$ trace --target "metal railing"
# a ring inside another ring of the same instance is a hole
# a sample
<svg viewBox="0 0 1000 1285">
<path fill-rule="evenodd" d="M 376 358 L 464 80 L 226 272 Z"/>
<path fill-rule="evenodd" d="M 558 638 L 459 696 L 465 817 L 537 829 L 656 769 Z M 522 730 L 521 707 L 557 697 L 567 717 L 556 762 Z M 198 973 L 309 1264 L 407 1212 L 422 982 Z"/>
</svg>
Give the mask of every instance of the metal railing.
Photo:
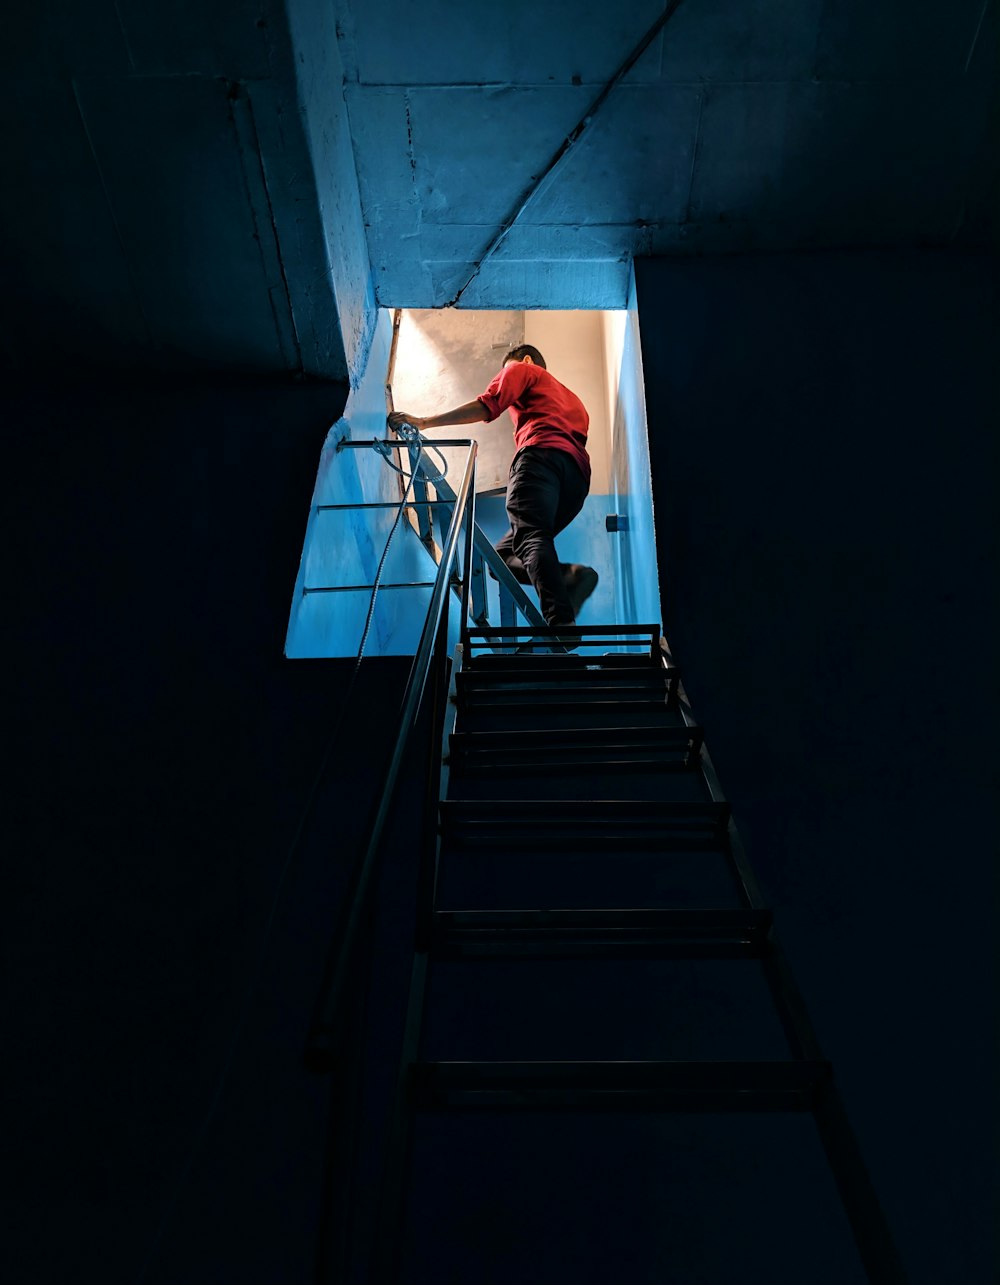
<svg viewBox="0 0 1000 1285">
<path fill-rule="evenodd" d="M 407 452 L 412 473 L 404 494 L 397 501 L 367 501 L 316 505 L 317 513 L 397 510 L 410 512 L 413 532 L 436 566 L 447 539 L 446 532 L 459 498 L 443 474 L 435 474 L 427 459 L 427 451 L 476 445 L 471 438 L 431 440 L 408 426 L 399 431 L 399 440 L 370 439 L 338 442 L 337 450 L 377 448 L 385 457 L 392 450 Z M 451 585 L 457 596 L 463 592 L 463 619 L 484 628 L 490 625 L 485 567 L 498 586 L 500 626 L 507 629 L 514 626 L 518 613 L 531 629 L 547 630 L 546 622 L 475 519 L 474 511 L 471 520 L 473 545 L 460 577 L 452 577 Z M 383 582 L 377 578 L 376 584 L 303 584 L 302 595 L 380 593 L 384 590 L 433 589 L 435 580 Z M 496 650 L 512 649 L 506 644 L 498 644 Z M 440 548 L 435 538 L 436 527 L 440 540 Z M 459 588 L 467 580 L 466 589 Z"/>
<path fill-rule="evenodd" d="M 471 439 L 455 439 L 442 443 L 450 447 L 466 447 L 469 451 L 461 484 L 450 496 L 451 515 L 422 633 L 409 673 L 401 708 L 399 728 L 364 852 L 352 873 L 307 1042 L 306 1065 L 315 1071 L 335 1070 L 341 1055 L 349 987 L 357 956 L 361 930 L 369 915 L 379 867 L 379 850 L 409 740 L 420 713 L 429 677 L 438 688 L 445 680 L 451 587 L 459 587 L 462 638 L 466 638 L 469 618 L 469 598 L 475 524 L 475 486 L 477 443 Z M 464 546 L 461 575 L 455 579 L 452 575 L 464 526 Z M 342 442 L 343 448 L 373 448 L 374 441 Z M 385 442 L 392 449 L 407 449 L 406 442 Z M 378 591 L 377 584 L 351 587 Z M 364 508 L 373 506 L 362 504 L 351 507 Z"/>
<path fill-rule="evenodd" d="M 507 628 L 514 625 L 518 612 L 530 628 L 547 629 L 546 621 L 509 569 L 482 528 L 476 522 L 473 526 L 474 549 L 472 554 L 470 585 L 471 616 L 475 624 L 483 628 L 489 625 L 488 602 L 484 566 L 488 566 L 491 577 L 498 583 L 500 625 Z M 455 502 L 455 494 L 443 475 L 437 476 L 432 473 L 424 451 L 450 445 L 447 441 L 431 440 L 407 425 L 399 432 L 409 445 L 411 465 L 414 471 L 414 493 L 418 502 L 414 506 L 417 516 L 417 535 L 430 555 L 434 557 L 433 523 L 429 513 L 436 506 L 444 511 Z M 428 499 L 428 487 L 432 487 L 437 496 L 436 500 Z"/>
</svg>

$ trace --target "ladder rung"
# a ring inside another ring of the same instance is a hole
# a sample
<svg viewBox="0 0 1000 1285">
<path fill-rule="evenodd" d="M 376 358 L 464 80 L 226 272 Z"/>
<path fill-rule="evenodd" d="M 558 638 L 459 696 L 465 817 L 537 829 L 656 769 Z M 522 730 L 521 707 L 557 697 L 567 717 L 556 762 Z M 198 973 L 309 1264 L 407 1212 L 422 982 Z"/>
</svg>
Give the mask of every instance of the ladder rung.
<svg viewBox="0 0 1000 1285">
<path fill-rule="evenodd" d="M 658 643 L 661 628 L 659 624 L 637 624 L 605 623 L 586 625 L 573 625 L 573 631 L 587 637 L 605 637 L 620 644 L 625 643 L 643 645 L 647 642 Z M 500 627 L 492 626 L 468 629 L 467 636 L 472 643 L 487 642 L 494 637 L 520 641 L 529 641 L 534 638 L 542 639 L 565 631 L 565 627 L 524 624 L 512 627 Z"/>
<path fill-rule="evenodd" d="M 436 960 L 472 959 L 502 957 L 535 958 L 731 958 L 759 957 L 764 951 L 772 916 L 765 910 L 717 908 L 671 909 L 451 911 L 434 913 L 431 952 Z"/>
<path fill-rule="evenodd" d="M 617 800 L 578 801 L 520 800 L 485 801 L 449 800 L 440 803 L 441 831 L 451 842 L 471 846 L 494 846 L 516 842 L 523 847 L 536 843 L 547 848 L 598 850 L 614 843 L 647 847 L 708 846 L 715 851 L 727 838 L 730 810 L 727 802 L 636 802 Z"/>
<path fill-rule="evenodd" d="M 458 686 L 458 699 L 463 709 L 473 714 L 481 712 L 534 712 L 551 710 L 587 712 L 593 710 L 602 713 L 620 709 L 626 717 L 635 708 L 667 710 L 675 703 L 666 684 L 660 684 L 625 688 L 545 685 L 536 687 Z"/>
<path fill-rule="evenodd" d="M 529 705 L 536 701 L 575 705 L 601 703 L 628 705 L 638 699 L 664 704 L 670 695 L 668 684 L 655 679 L 649 683 L 624 685 L 596 684 L 581 685 L 576 683 L 554 684 L 544 679 L 532 684 L 519 683 L 503 685 L 491 683 L 457 684 L 459 697 L 465 702 L 478 708 L 487 706 L 491 701 L 493 705 L 506 705 L 515 699 Z"/>
<path fill-rule="evenodd" d="M 805 1061 L 689 1062 L 663 1061 L 629 1062 L 423 1062 L 410 1067 L 414 1103 L 418 1108 L 663 1110 L 672 1111 L 804 1111 L 812 1108 L 816 1088 L 831 1077 L 828 1062 Z"/>
<path fill-rule="evenodd" d="M 519 725 L 527 717 L 537 724 L 546 725 L 560 719 L 580 720 L 586 718 L 597 720 L 604 718 L 619 720 L 623 715 L 628 718 L 647 719 L 657 726 L 662 726 L 666 718 L 676 716 L 676 708 L 672 709 L 665 696 L 623 700 L 590 700 L 575 702 L 571 700 L 523 699 L 523 693 L 517 693 L 509 697 L 485 701 L 467 698 L 460 701 L 463 711 L 473 724 L 486 720 L 502 720 L 508 723 L 517 718 Z"/>
<path fill-rule="evenodd" d="M 486 851 L 508 851 L 516 846 L 518 853 L 541 859 L 553 853 L 587 854 L 613 851 L 616 856 L 645 853 L 663 854 L 673 852 L 718 854 L 727 850 L 728 836 L 698 832 L 691 833 L 682 831 L 666 835 L 624 831 L 610 831 L 598 833 L 555 833 L 537 836 L 523 835 L 512 830 L 499 833 L 445 833 L 445 842 L 449 853 L 462 853 Z"/>
<path fill-rule="evenodd" d="M 566 745 L 574 746 L 585 743 L 598 747 L 621 745 L 642 745 L 659 743 L 689 745 L 701 745 L 702 729 L 689 726 L 640 727 L 634 726 L 583 728 L 570 732 L 558 729 L 539 729 L 454 732 L 449 739 L 452 746 L 464 747 L 487 746 L 500 749 L 527 746 L 543 748 L 562 748 Z"/>
<path fill-rule="evenodd" d="M 449 799 L 441 802 L 441 811 L 453 824 L 494 826 L 522 828 L 525 823 L 533 829 L 558 829 L 570 824 L 605 825 L 637 824 L 644 827 L 659 826 L 665 828 L 685 827 L 725 828 L 730 818 L 730 807 L 727 801 L 669 801 L 614 799 L 577 800 L 514 799 L 479 801 Z"/>
<path fill-rule="evenodd" d="M 499 760 L 487 755 L 471 760 L 451 761 L 452 771 L 473 772 L 489 771 L 499 775 L 522 775 L 526 772 L 559 775 L 585 769 L 593 769 L 605 774 L 649 771 L 653 769 L 668 771 L 688 771 L 692 765 L 686 756 L 669 758 L 651 751 L 631 751 L 625 749 L 614 755 L 581 752 L 574 754 L 567 753 L 557 758 L 542 756 L 521 756 Z"/>
<path fill-rule="evenodd" d="M 528 731 L 453 732 L 449 742 L 450 754 L 448 761 L 455 771 L 516 771 L 528 768 L 538 771 L 555 772 L 587 765 L 609 770 L 650 767 L 688 769 L 696 766 L 702 742 L 702 729 L 689 727 L 638 727 L 625 728 L 535 729 Z"/>
<path fill-rule="evenodd" d="M 490 675 L 535 673 L 548 676 L 564 671 L 579 673 L 596 673 L 608 668 L 659 674 L 675 672 L 664 668 L 659 658 L 651 658 L 648 653 L 615 653 L 604 655 L 584 655 L 573 652 L 561 653 L 529 653 L 520 655 L 509 652 L 485 652 L 468 658 L 461 672 Z"/>
<path fill-rule="evenodd" d="M 636 667 L 609 669 L 572 671 L 555 678 L 552 673 L 532 670 L 526 672 L 501 670 L 496 672 L 482 672 L 477 669 L 459 671 L 456 676 L 459 691 L 503 694 L 520 690 L 585 695 L 591 692 L 610 693 L 646 692 L 669 689 L 673 685 L 672 676 L 678 672 L 654 668 L 644 672 Z"/>
</svg>

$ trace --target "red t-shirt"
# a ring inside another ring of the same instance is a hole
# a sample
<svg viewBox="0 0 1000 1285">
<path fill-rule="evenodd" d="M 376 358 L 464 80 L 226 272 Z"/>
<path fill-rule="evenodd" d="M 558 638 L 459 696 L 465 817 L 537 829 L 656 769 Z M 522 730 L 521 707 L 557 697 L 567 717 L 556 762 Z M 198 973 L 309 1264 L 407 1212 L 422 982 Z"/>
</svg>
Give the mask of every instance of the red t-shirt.
<svg viewBox="0 0 1000 1285">
<path fill-rule="evenodd" d="M 530 445 L 564 450 L 572 456 L 589 482 L 591 474 L 590 460 L 585 446 L 589 425 L 589 416 L 581 400 L 546 370 L 535 364 L 513 361 L 503 368 L 478 398 L 488 412 L 488 422 L 494 420 L 505 410 L 509 410 L 514 426 L 514 440 L 517 451 Z"/>
</svg>

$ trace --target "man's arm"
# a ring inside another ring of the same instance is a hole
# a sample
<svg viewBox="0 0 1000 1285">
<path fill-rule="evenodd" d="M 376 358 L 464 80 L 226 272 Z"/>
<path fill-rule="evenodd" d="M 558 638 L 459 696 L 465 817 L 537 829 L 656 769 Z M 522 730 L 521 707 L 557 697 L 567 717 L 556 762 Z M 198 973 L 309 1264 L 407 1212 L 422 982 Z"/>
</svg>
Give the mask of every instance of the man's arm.
<svg viewBox="0 0 1000 1285">
<path fill-rule="evenodd" d="M 387 420 L 389 426 L 395 430 L 404 424 L 409 424 L 421 431 L 428 429 L 488 421 L 489 413 L 483 403 L 478 399 L 433 416 L 421 417 L 402 411 L 395 411 L 388 415 Z"/>
</svg>

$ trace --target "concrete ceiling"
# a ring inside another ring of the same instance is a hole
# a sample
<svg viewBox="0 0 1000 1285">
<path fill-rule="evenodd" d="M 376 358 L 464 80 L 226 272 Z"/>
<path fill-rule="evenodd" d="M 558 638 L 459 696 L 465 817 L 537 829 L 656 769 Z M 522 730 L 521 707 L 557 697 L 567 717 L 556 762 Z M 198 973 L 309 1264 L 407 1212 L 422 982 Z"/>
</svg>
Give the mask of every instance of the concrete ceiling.
<svg viewBox="0 0 1000 1285">
<path fill-rule="evenodd" d="M 8 15 L 0 56 L 0 106 L 6 123 L 0 211 L 0 360 L 8 369 L 104 367 L 301 372 L 344 379 L 364 354 L 374 303 L 427 308 L 455 300 L 468 308 L 621 307 L 631 255 L 823 246 L 979 243 L 995 235 L 998 137 L 990 100 L 996 68 L 1000 0 L 879 0 L 684 0 L 539 187 L 550 161 L 663 10 L 661 0 L 455 3 L 451 0 L 97 0 L 25 0 Z"/>
<path fill-rule="evenodd" d="M 980 241 L 995 210 L 997 134 L 987 129 L 997 60 L 999 5 L 993 0 L 952 0 L 948 4 L 879 0 L 684 0 L 548 177 L 538 184 L 550 160 L 630 53 L 665 10 L 662 0 L 637 0 L 617 6 L 598 0 L 456 5 L 447 0 L 339 0 L 338 30 L 364 217 L 379 301 L 391 305 L 436 306 L 456 299 L 495 239 L 529 195 L 508 234 L 460 296 L 465 307 L 622 307 L 628 259 L 634 255 Z"/>
</svg>

